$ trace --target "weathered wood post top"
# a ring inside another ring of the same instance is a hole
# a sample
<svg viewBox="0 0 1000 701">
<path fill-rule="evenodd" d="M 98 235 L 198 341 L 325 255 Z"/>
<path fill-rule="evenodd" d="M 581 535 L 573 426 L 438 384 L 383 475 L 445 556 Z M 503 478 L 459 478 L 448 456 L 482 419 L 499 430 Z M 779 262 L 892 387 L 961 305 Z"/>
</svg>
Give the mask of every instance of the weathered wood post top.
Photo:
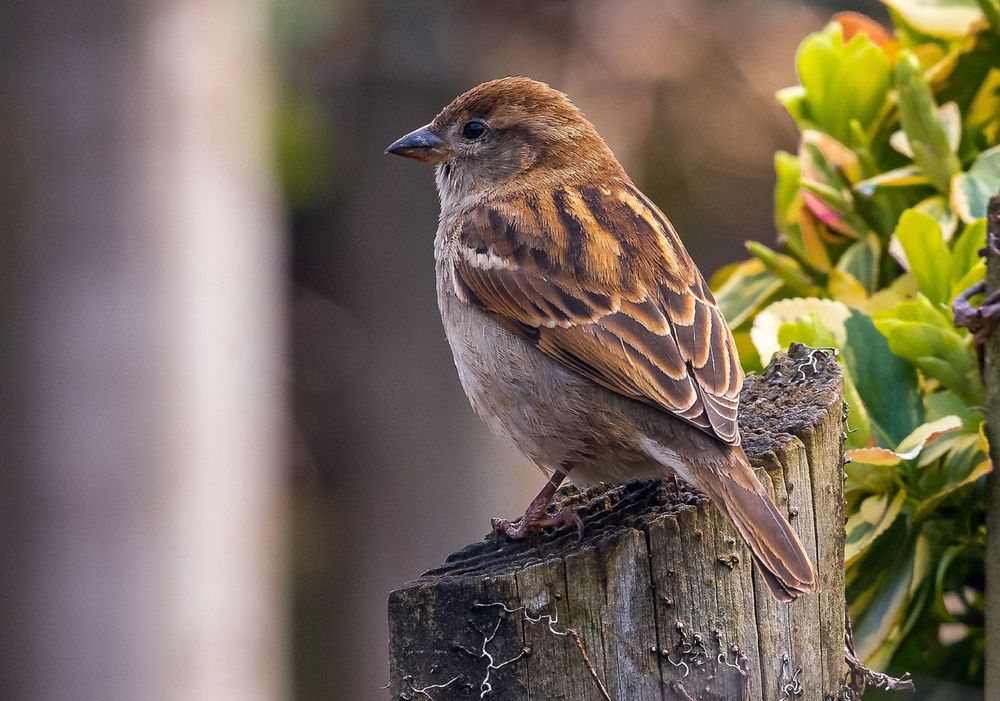
<svg viewBox="0 0 1000 701">
<path fill-rule="evenodd" d="M 761 375 L 748 377 L 741 398 L 740 423 L 745 451 L 817 565 L 823 591 L 786 605 L 774 601 L 730 522 L 701 495 L 687 487 L 649 481 L 593 489 L 585 494 L 563 489 L 561 499 L 579 503 L 585 527 L 583 540 L 567 528 L 513 542 L 495 534 L 450 556 L 444 564 L 389 595 L 390 699 L 446 701 L 457 699 L 603 701 L 821 701 L 844 698 L 845 642 L 842 372 L 831 352 L 794 345 L 787 355 L 778 356 Z"/>
</svg>

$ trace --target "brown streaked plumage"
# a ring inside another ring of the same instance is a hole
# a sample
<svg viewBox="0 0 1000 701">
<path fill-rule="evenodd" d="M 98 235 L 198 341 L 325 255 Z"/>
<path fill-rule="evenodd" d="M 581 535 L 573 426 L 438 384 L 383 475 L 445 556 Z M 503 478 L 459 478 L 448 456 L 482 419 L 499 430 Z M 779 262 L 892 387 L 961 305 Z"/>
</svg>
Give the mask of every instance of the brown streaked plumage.
<svg viewBox="0 0 1000 701">
<path fill-rule="evenodd" d="M 517 524 L 499 520 L 496 527 L 515 537 L 573 517 L 568 514 L 546 516 L 546 505 L 565 475 L 579 485 L 676 474 L 706 493 L 732 520 L 750 548 L 771 591 L 783 602 L 819 588 L 811 562 L 785 519 L 758 482 L 741 447 L 736 415 L 743 375 L 732 335 L 702 276 L 666 217 L 633 183 L 594 128 L 564 94 L 524 77 L 486 82 L 455 99 L 431 123 L 394 143 L 387 151 L 435 164 L 442 210 L 435 246 L 439 307 L 462 383 L 475 409 L 494 431 L 524 451 L 551 479 Z"/>
</svg>

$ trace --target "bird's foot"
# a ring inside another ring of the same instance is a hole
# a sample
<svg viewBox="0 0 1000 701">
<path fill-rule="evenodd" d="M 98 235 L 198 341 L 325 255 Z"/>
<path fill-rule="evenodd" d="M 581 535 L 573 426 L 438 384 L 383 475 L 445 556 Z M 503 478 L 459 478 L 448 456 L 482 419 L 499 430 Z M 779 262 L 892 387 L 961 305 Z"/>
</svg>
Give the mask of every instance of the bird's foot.
<svg viewBox="0 0 1000 701">
<path fill-rule="evenodd" d="M 547 528 L 563 526 L 574 526 L 577 532 L 578 539 L 582 539 L 584 527 L 583 521 L 579 515 L 577 509 L 569 508 L 564 508 L 553 514 L 545 512 L 533 514 L 529 512 L 515 521 L 499 518 L 492 519 L 491 524 L 494 532 L 501 533 L 513 540 L 520 540 L 532 534 L 540 532 Z"/>
</svg>

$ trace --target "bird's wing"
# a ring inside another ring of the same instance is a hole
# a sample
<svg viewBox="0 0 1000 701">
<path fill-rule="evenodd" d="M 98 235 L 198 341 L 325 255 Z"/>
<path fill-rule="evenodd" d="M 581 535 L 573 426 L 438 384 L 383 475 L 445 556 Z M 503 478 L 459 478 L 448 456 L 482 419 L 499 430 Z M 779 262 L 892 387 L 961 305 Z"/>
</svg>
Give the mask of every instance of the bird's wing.
<svg viewBox="0 0 1000 701">
<path fill-rule="evenodd" d="M 495 315 L 509 329 L 532 342 L 541 351 L 606 388 L 664 410 L 729 444 L 738 444 L 737 405 L 743 377 L 733 337 L 705 281 L 664 215 L 630 182 L 619 182 L 604 187 L 574 186 L 547 192 L 534 192 L 484 204 L 469 212 L 458 231 L 452 281 L 458 297 Z"/>
</svg>

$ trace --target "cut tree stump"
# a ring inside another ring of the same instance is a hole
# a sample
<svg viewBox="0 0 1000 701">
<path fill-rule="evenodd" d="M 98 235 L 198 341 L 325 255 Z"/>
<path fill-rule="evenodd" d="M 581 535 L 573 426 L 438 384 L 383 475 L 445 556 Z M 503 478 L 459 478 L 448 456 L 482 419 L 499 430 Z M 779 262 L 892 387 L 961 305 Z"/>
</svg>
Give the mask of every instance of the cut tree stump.
<svg viewBox="0 0 1000 701">
<path fill-rule="evenodd" d="M 740 420 L 744 448 L 762 479 L 817 564 L 823 591 L 786 605 L 774 601 L 731 523 L 697 491 L 656 481 L 596 487 L 581 495 L 571 488 L 559 491 L 562 502 L 579 502 L 585 527 L 583 540 L 566 527 L 515 542 L 495 534 L 450 556 L 444 564 L 389 595 L 390 698 L 441 701 L 456 699 L 603 701 L 822 701 L 846 698 L 844 561 L 843 450 L 844 411 L 841 369 L 831 353 L 795 345 L 787 355 L 778 356 L 761 375 L 748 377 L 741 397 Z"/>
</svg>

